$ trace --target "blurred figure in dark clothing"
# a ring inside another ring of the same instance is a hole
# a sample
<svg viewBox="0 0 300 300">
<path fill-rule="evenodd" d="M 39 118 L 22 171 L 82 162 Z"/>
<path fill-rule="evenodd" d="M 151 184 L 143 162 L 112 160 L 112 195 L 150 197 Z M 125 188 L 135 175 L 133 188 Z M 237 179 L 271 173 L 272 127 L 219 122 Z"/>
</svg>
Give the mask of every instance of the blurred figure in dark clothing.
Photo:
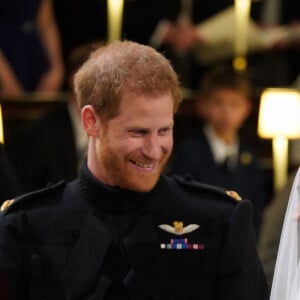
<svg viewBox="0 0 300 300">
<path fill-rule="evenodd" d="M 67 65 L 67 72 L 68 92 L 63 102 L 40 118 L 35 120 L 21 132 L 12 137 L 8 142 L 10 151 L 11 160 L 14 164 L 25 192 L 27 192 L 45 187 L 47 184 L 63 180 L 72 180 L 78 175 L 78 171 L 85 156 L 87 144 L 87 138 L 80 121 L 80 112 L 73 89 L 73 77 L 75 73 L 88 57 L 90 53 L 99 43 L 96 41 L 75 47 L 70 53 Z"/>
<path fill-rule="evenodd" d="M 265 201 L 264 183 L 262 170 L 258 167 L 255 151 L 247 141 L 241 138 L 240 134 L 240 130 L 251 112 L 251 86 L 246 77 L 229 68 L 223 67 L 219 67 L 209 71 L 201 82 L 198 99 L 196 104 L 197 108 L 198 117 L 204 120 L 202 128 L 193 136 L 188 138 L 175 147 L 172 160 L 170 166 L 170 172 L 175 174 L 184 175 L 189 174 L 196 180 L 209 184 L 220 186 L 230 190 L 235 190 L 244 197 L 252 202 L 254 209 L 254 226 L 257 236 L 260 230 L 261 218 Z"/>
<path fill-rule="evenodd" d="M 0 94 L 5 96 L 16 97 L 22 96 L 23 92 L 55 92 L 60 90 L 64 74 L 64 68 L 61 55 L 60 40 L 57 27 L 52 8 L 52 0 L 12 0 L 1 2 L 0 19 Z"/>
</svg>

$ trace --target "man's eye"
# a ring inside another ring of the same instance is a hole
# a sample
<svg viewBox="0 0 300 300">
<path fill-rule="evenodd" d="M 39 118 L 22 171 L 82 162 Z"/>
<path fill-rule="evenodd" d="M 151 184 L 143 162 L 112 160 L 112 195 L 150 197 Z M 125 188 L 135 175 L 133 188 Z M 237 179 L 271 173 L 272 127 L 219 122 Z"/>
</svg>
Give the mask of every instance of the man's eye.
<svg viewBox="0 0 300 300">
<path fill-rule="evenodd" d="M 138 129 L 134 130 L 129 131 L 134 135 L 135 135 L 139 136 L 144 135 L 148 133 L 147 130 L 141 129 Z"/>
<path fill-rule="evenodd" d="M 161 135 L 165 135 L 171 132 L 173 130 L 169 127 L 165 128 L 163 128 L 159 130 L 159 134 Z"/>
</svg>

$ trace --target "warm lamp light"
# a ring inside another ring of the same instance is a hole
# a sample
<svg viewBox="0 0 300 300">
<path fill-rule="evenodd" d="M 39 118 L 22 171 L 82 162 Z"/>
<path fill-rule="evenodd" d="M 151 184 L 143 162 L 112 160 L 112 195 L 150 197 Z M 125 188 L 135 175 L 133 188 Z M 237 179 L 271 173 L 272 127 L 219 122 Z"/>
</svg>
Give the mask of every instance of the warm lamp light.
<svg viewBox="0 0 300 300">
<path fill-rule="evenodd" d="M 258 135 L 263 138 L 272 138 L 273 158 L 274 182 L 274 186 L 275 190 L 279 190 L 286 184 L 288 167 L 288 139 L 299 138 L 300 136 L 300 95 L 298 91 L 292 89 L 274 88 L 269 88 L 262 93 L 258 120 Z"/>
<path fill-rule="evenodd" d="M 4 136 L 3 123 L 2 112 L 1 103 L 0 106 L 0 143 L 4 144 Z"/>
<path fill-rule="evenodd" d="M 247 62 L 246 58 L 248 45 L 248 32 L 250 16 L 250 12 L 251 0 L 235 0 L 235 6 L 234 4 L 235 14 L 235 36 L 234 49 L 235 57 L 233 63 L 234 68 L 238 71 L 244 71 L 247 67 Z"/>
<path fill-rule="evenodd" d="M 108 43 L 112 42 L 116 40 L 121 40 L 122 22 L 123 18 L 124 0 L 107 0 L 108 23 Z"/>
</svg>

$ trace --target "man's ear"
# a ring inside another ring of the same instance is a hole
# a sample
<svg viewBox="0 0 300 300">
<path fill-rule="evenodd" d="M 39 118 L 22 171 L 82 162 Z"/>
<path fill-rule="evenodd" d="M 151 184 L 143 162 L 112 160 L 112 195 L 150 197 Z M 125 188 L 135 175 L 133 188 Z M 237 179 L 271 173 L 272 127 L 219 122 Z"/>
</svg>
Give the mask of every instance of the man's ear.
<svg viewBox="0 0 300 300">
<path fill-rule="evenodd" d="M 99 130 L 100 122 L 99 117 L 96 112 L 93 106 L 91 105 L 87 105 L 83 107 L 81 111 L 81 119 L 83 127 L 88 136 L 99 136 Z"/>
</svg>

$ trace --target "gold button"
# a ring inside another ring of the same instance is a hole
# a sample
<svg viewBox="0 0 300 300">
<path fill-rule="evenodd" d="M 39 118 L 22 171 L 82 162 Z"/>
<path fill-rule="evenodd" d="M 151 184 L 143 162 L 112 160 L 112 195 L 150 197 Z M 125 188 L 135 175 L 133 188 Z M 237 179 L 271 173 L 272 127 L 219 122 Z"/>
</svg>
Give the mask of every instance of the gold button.
<svg viewBox="0 0 300 300">
<path fill-rule="evenodd" d="M 15 199 L 10 199 L 5 201 L 4 201 L 2 205 L 1 206 L 0 211 L 5 211 L 10 205 L 14 203 Z"/>
</svg>

